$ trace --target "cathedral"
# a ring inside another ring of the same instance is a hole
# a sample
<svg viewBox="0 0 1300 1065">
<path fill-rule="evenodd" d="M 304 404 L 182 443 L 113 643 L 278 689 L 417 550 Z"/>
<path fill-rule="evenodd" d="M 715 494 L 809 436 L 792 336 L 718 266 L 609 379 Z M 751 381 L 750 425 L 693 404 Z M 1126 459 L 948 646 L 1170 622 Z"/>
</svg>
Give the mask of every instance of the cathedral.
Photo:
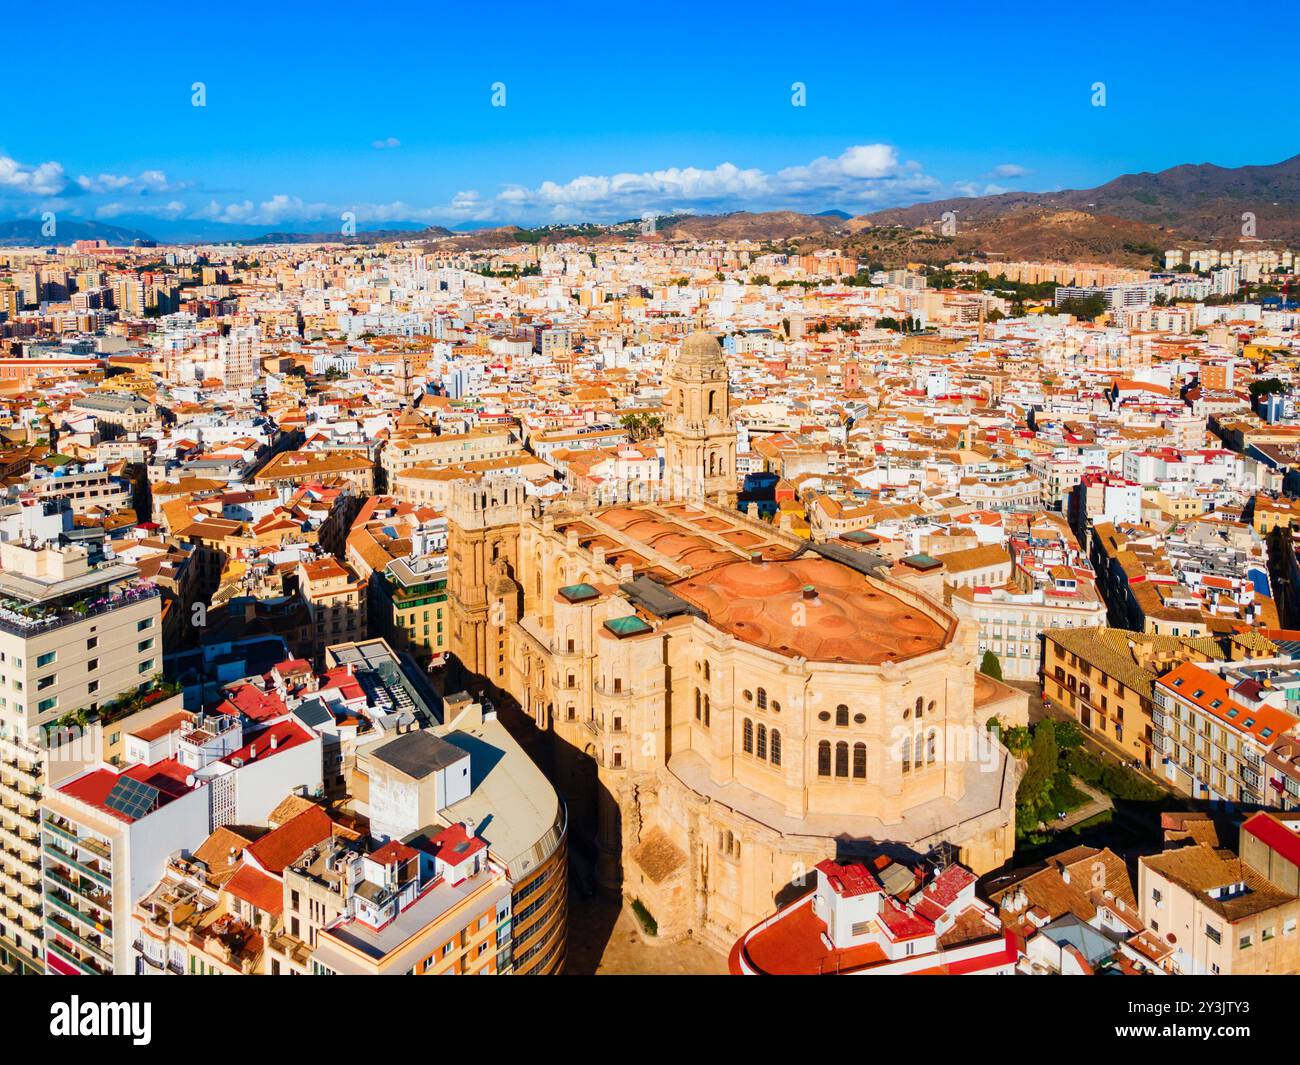
<svg viewBox="0 0 1300 1065">
<path fill-rule="evenodd" d="M 455 665 L 520 710 L 547 749 L 553 781 L 567 802 L 574 850 L 586 846 L 591 876 L 602 889 L 641 901 L 665 938 L 693 935 L 722 949 L 779 905 L 801 895 L 817 861 L 887 848 L 917 860 L 942 847 L 979 873 L 1012 857 L 1017 764 L 983 727 L 990 717 L 1024 724 L 1027 697 L 977 673 L 975 631 L 932 598 L 880 575 L 879 559 L 844 543 L 813 544 L 734 509 L 736 441 L 724 354 L 712 335 L 698 331 L 685 340 L 664 378 L 669 394 L 664 440 L 666 498 L 601 508 L 570 501 L 540 507 L 525 500 L 522 485 L 503 482 L 457 485 L 449 511 L 449 592 Z"/>
</svg>

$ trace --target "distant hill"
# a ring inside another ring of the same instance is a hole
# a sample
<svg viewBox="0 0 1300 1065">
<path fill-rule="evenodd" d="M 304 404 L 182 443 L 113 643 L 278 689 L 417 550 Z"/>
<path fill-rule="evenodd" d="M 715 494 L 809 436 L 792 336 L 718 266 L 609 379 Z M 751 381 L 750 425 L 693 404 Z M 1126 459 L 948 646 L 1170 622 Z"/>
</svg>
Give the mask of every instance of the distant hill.
<svg viewBox="0 0 1300 1065">
<path fill-rule="evenodd" d="M 830 218 L 837 218 L 843 220 L 848 220 L 853 216 L 849 213 L 838 209 L 832 209 L 819 212 L 813 217 Z"/>
<path fill-rule="evenodd" d="M 844 226 L 838 217 L 814 216 L 791 211 L 755 212 L 736 212 L 719 215 L 684 216 L 656 225 L 659 235 L 674 239 L 780 241 L 809 237 L 829 236 L 840 233 Z"/>
<path fill-rule="evenodd" d="M 38 219 L 28 219 L 0 221 L 0 246 L 64 246 L 78 240 L 104 240 L 114 245 L 130 245 L 137 240 L 148 244 L 155 239 L 143 231 L 99 222 L 57 218 L 55 236 L 42 236 L 42 222 Z"/>
<path fill-rule="evenodd" d="M 1021 247 L 1053 245 L 1052 233 L 1071 228 L 1084 247 L 1096 240 L 1099 255 L 1121 230 L 1121 244 L 1233 241 L 1241 239 L 1244 212 L 1255 215 L 1255 234 L 1260 240 L 1293 243 L 1300 241 L 1300 159 L 1299 155 L 1275 164 L 1225 168 L 1210 163 L 1180 165 L 1154 173 L 1126 174 L 1095 188 L 1038 193 L 1012 192 L 991 196 L 942 200 L 876 212 L 850 220 L 848 227 L 859 231 L 872 226 L 899 226 L 935 230 L 944 212 L 955 212 L 959 231 L 971 229 L 1010 254 L 1019 254 Z M 1097 221 L 1094 227 L 1075 217 L 1082 213 Z"/>
<path fill-rule="evenodd" d="M 443 238 L 453 235 L 451 231 L 441 226 L 423 226 L 411 228 L 389 228 L 369 230 L 359 230 L 352 236 L 343 236 L 337 229 L 321 232 L 269 232 L 241 239 L 240 243 L 249 245 L 342 243 L 347 244 L 368 244 Z"/>
</svg>

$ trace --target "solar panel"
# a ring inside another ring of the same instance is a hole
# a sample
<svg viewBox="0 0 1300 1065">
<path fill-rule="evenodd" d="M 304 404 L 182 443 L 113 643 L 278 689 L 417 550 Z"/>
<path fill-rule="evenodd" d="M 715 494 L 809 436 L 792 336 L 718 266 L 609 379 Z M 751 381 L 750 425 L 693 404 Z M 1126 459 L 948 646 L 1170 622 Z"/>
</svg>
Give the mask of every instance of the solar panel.
<svg viewBox="0 0 1300 1065">
<path fill-rule="evenodd" d="M 150 785 L 129 777 L 120 777 L 108 794 L 104 802 L 106 807 L 134 820 L 138 819 L 152 811 L 158 806 L 159 790 Z"/>
</svg>

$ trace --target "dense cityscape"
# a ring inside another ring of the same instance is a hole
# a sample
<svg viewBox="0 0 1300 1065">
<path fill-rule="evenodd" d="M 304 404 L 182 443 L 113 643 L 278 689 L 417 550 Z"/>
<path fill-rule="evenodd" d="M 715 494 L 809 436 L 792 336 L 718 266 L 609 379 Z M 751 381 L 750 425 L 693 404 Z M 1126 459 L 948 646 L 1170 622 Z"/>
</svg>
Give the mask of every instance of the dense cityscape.
<svg viewBox="0 0 1300 1065">
<path fill-rule="evenodd" d="M 757 240 L 667 241 L 649 233 L 592 242 L 556 238 L 470 251 L 436 240 L 231 246 L 114 246 L 102 240 L 0 251 L 4 504 L 0 511 L 1 956 L 10 971 L 70 974 L 310 974 L 590 972 L 1284 974 L 1300 967 L 1300 649 L 1297 470 L 1295 257 L 1290 249 L 1171 247 L 1147 270 L 1092 263 L 980 261 L 882 266 L 833 249 L 797 254 Z"/>
<path fill-rule="evenodd" d="M 1070 19 L 1031 5 L 615 5 L 152 4 L 112 13 L 75 1 L 5 11 L 11 92 L 0 94 L 0 978 L 15 1038 L 55 1054 L 420 1056 L 690 1046 L 728 1056 L 778 1054 L 776 1022 L 808 1016 L 840 1039 L 912 1053 L 1164 1051 L 1288 1039 L 1287 976 L 1300 975 L 1300 162 L 1296 96 L 1259 76 L 1295 65 L 1290 7 L 1091 8 Z M 348 982 L 391 974 L 643 978 L 492 983 Z M 340 980 L 183 984 L 134 976 L 344 977 Z M 900 977 L 790 983 L 737 977 Z M 1017 978 L 918 985 L 910 976 Z"/>
</svg>

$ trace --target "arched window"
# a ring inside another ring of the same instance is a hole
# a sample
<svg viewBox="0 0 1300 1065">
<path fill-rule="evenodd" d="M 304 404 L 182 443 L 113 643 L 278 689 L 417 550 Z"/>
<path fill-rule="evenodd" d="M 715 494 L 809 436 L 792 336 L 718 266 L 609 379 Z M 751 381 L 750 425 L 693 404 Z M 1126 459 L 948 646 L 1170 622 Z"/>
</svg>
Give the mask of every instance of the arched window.
<svg viewBox="0 0 1300 1065">
<path fill-rule="evenodd" d="M 759 724 L 757 728 L 757 740 L 756 753 L 758 758 L 762 759 L 766 759 L 767 755 L 767 731 L 765 725 Z"/>
<path fill-rule="evenodd" d="M 763 709 L 767 709 L 768 703 L 766 690 L 761 687 L 756 690 L 756 700 L 758 708 Z"/>
<path fill-rule="evenodd" d="M 836 707 L 835 720 L 836 726 L 845 727 L 849 725 L 849 710 L 846 705 L 841 704 Z"/>
<path fill-rule="evenodd" d="M 707 682 L 709 680 L 711 675 L 709 662 L 705 661 L 703 667 L 703 672 L 704 678 Z"/>
<path fill-rule="evenodd" d="M 770 734 L 771 754 L 771 764 L 777 766 L 781 766 L 781 736 L 779 730 L 773 729 Z"/>
<path fill-rule="evenodd" d="M 865 743 L 858 743 L 854 744 L 853 751 L 853 777 L 856 779 L 865 779 L 867 774 L 866 771 L 866 758 L 867 752 Z"/>
<path fill-rule="evenodd" d="M 695 718 L 700 721 L 701 715 L 702 700 L 700 691 L 697 687 L 694 692 L 695 700 Z"/>
<path fill-rule="evenodd" d="M 918 768 L 924 764 L 924 738 L 922 734 L 918 733 L 915 738 L 914 749 L 914 763 Z"/>
<path fill-rule="evenodd" d="M 836 744 L 836 757 L 835 776 L 847 778 L 849 774 L 849 745 L 846 741 L 841 741 Z"/>
<path fill-rule="evenodd" d="M 911 738 L 906 736 L 902 739 L 901 746 L 901 768 L 903 773 L 909 773 L 911 766 Z"/>
<path fill-rule="evenodd" d="M 936 760 L 937 738 L 937 730 L 931 730 L 927 736 L 926 745 L 926 764 L 933 764 Z"/>
<path fill-rule="evenodd" d="M 818 775 L 824 777 L 829 777 L 831 774 L 831 746 L 829 741 L 822 740 L 818 745 Z"/>
<path fill-rule="evenodd" d="M 703 702 L 704 715 L 703 722 L 706 728 L 710 726 L 710 697 L 705 694 Z"/>
<path fill-rule="evenodd" d="M 936 700 L 931 700 L 927 706 L 927 714 L 931 715 L 935 712 L 936 704 Z"/>
<path fill-rule="evenodd" d="M 915 705 L 915 715 L 917 719 L 923 718 L 924 708 L 924 702 L 923 697 L 917 697 Z"/>
<path fill-rule="evenodd" d="M 773 712 L 778 713 L 781 711 L 781 705 L 779 701 L 773 700 L 771 704 L 771 708 Z"/>
<path fill-rule="evenodd" d="M 743 722 L 743 749 L 745 753 L 753 753 L 754 745 L 753 722 L 747 718 Z"/>
</svg>

